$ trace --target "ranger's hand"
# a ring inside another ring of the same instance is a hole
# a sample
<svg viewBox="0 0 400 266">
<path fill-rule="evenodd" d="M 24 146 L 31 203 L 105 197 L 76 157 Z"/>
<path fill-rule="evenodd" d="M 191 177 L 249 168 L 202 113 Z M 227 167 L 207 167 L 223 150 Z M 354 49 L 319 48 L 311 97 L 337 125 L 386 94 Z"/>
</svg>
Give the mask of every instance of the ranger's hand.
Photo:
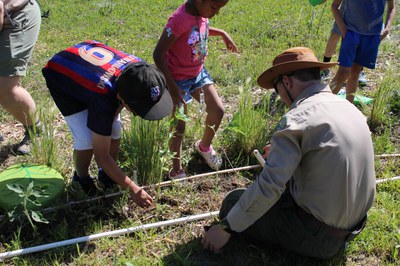
<svg viewBox="0 0 400 266">
<path fill-rule="evenodd" d="M 220 253 L 222 248 L 226 245 L 229 240 L 231 236 L 232 235 L 228 233 L 223 230 L 219 224 L 212 226 L 205 234 L 201 242 L 203 246 L 203 248 L 210 251 L 214 253 Z"/>
</svg>

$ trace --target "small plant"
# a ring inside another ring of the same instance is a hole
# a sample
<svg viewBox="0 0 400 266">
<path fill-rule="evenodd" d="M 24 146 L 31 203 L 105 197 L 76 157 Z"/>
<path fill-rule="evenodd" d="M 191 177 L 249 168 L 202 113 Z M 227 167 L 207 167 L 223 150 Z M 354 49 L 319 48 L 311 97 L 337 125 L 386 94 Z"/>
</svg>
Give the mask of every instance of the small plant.
<svg viewBox="0 0 400 266">
<path fill-rule="evenodd" d="M 42 107 L 38 112 L 41 123 L 37 129 L 36 127 L 29 133 L 31 138 L 31 153 L 34 161 L 38 164 L 42 164 L 51 167 L 57 166 L 59 163 L 59 157 L 57 144 L 55 140 L 55 129 L 54 122 L 56 117 L 57 111 L 55 107 L 49 109 L 45 111 Z"/>
<path fill-rule="evenodd" d="M 142 185 L 156 183 L 162 179 L 162 174 L 165 168 L 166 161 L 170 159 L 169 154 L 168 139 L 169 141 L 168 124 L 163 120 L 155 122 L 153 121 L 147 121 L 133 116 L 131 119 L 131 124 L 129 129 L 123 131 L 123 139 L 121 147 L 124 157 L 126 160 L 123 166 L 127 172 L 135 170 L 137 171 L 137 182 Z"/>
<path fill-rule="evenodd" d="M 32 210 L 32 207 L 39 207 L 43 205 L 36 199 L 44 197 L 49 197 L 49 194 L 46 193 L 46 186 L 35 187 L 32 180 L 26 188 L 22 185 L 18 184 L 6 184 L 7 188 L 12 191 L 18 194 L 18 196 L 23 199 L 20 204 L 15 207 L 12 211 L 8 212 L 9 219 L 12 222 L 21 215 L 21 212 L 26 216 L 30 224 L 36 233 L 36 226 L 32 221 L 49 224 L 49 222 L 43 217 L 42 213 L 38 211 Z"/>
<path fill-rule="evenodd" d="M 275 123 L 270 123 L 273 119 L 268 114 L 269 106 L 269 97 L 265 100 L 255 109 L 252 104 L 251 90 L 249 86 L 242 86 L 239 88 L 240 98 L 239 107 L 237 113 L 235 113 L 231 122 L 226 129 L 230 136 L 230 142 L 235 144 L 230 146 L 236 147 L 236 151 L 232 151 L 239 154 L 241 153 L 249 154 L 256 148 L 263 147 L 268 141 L 269 133 Z"/>
</svg>

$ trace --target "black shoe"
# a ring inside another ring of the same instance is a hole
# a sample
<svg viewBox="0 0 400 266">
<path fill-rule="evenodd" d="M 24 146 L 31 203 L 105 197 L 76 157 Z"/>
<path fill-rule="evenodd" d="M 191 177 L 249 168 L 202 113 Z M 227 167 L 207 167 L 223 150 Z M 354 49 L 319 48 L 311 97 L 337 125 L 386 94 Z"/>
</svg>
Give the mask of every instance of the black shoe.
<svg viewBox="0 0 400 266">
<path fill-rule="evenodd" d="M 31 141 L 29 133 L 26 130 L 24 137 L 19 144 L 16 145 L 13 149 L 13 153 L 17 155 L 25 155 L 30 154 L 31 150 Z"/>
<path fill-rule="evenodd" d="M 100 185 L 103 187 L 101 188 L 109 189 L 113 188 L 116 184 L 116 182 L 109 177 L 104 171 L 102 168 L 99 168 L 98 175 L 98 181 L 100 182 L 99 186 Z"/>
<path fill-rule="evenodd" d="M 4 138 L 1 134 L 0 136 L 0 142 L 3 142 L 4 140 Z"/>
<path fill-rule="evenodd" d="M 83 190 L 86 194 L 91 196 L 92 195 L 96 194 L 97 188 L 95 184 L 95 179 L 89 175 L 89 176 L 82 178 L 78 176 L 76 172 L 74 172 L 73 179 L 74 182 L 79 182 L 80 185 Z"/>
</svg>

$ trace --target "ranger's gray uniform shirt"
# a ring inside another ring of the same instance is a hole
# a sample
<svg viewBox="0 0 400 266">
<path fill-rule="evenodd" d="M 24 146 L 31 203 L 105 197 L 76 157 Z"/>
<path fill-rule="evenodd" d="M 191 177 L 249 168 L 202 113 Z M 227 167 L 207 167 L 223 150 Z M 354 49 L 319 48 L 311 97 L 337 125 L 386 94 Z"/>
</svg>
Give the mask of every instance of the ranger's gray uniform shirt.
<svg viewBox="0 0 400 266">
<path fill-rule="evenodd" d="M 277 126 L 277 130 L 273 135 L 271 141 L 271 149 L 264 168 L 258 178 L 249 187 L 227 216 L 231 229 L 237 232 L 241 232 L 250 226 L 271 208 L 278 200 L 285 189 L 285 184 L 290 180 L 290 192 L 296 203 L 319 220 L 332 227 L 350 230 L 362 219 L 373 204 L 375 193 L 375 185 L 374 154 L 370 131 L 366 123 L 366 119 L 363 115 L 353 104 L 332 94 L 328 85 L 318 84 L 305 89 L 295 100 L 290 109 L 280 121 Z"/>
</svg>

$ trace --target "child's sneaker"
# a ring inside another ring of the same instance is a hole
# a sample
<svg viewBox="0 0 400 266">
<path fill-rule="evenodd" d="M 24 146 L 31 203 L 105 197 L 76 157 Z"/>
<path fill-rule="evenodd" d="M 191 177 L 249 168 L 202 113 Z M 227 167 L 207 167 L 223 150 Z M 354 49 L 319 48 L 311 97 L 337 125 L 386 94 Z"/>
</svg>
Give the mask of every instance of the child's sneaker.
<svg viewBox="0 0 400 266">
<path fill-rule="evenodd" d="M 368 82 L 365 74 L 363 71 L 361 71 L 358 78 L 358 85 L 362 87 L 367 86 Z"/>
<path fill-rule="evenodd" d="M 210 150 L 206 152 L 201 151 L 200 147 L 199 147 L 201 140 L 198 140 L 195 144 L 195 148 L 198 153 L 204 158 L 210 168 L 214 170 L 218 170 L 221 166 L 222 164 L 222 158 L 218 155 L 217 155 L 215 151 L 212 147 L 212 145 L 210 146 Z"/>
<path fill-rule="evenodd" d="M 116 183 L 116 182 L 109 177 L 104 171 L 102 168 L 99 168 L 98 173 L 98 180 L 103 189 L 110 189 L 114 187 Z"/>
<path fill-rule="evenodd" d="M 74 182 L 79 182 L 80 185 L 84 192 L 88 195 L 90 195 L 90 196 L 95 194 L 97 190 L 97 188 L 95 184 L 95 179 L 89 175 L 89 176 L 82 178 L 78 176 L 76 172 L 74 172 L 73 178 L 72 178 Z"/>
<path fill-rule="evenodd" d="M 179 179 L 187 177 L 186 176 L 184 169 L 182 169 L 177 172 L 173 171 L 173 170 L 172 168 L 169 172 L 168 176 L 170 180 L 174 180 Z"/>
<path fill-rule="evenodd" d="M 13 153 L 17 155 L 26 155 L 30 153 L 31 151 L 31 146 L 30 148 L 31 142 L 31 141 L 29 133 L 26 131 L 24 135 L 24 137 L 19 144 L 16 145 L 13 149 Z"/>
</svg>

